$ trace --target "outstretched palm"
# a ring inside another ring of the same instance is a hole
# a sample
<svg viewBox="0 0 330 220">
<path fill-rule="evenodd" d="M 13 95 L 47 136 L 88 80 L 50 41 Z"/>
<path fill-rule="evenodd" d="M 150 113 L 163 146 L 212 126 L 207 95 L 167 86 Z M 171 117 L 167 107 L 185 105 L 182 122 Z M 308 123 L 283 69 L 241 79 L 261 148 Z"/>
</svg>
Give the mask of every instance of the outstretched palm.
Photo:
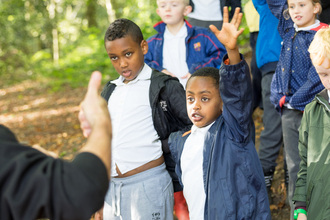
<svg viewBox="0 0 330 220">
<path fill-rule="evenodd" d="M 228 8 L 224 7 L 223 25 L 221 31 L 220 31 L 213 25 L 210 26 L 211 31 L 215 34 L 218 39 L 227 49 L 231 49 L 232 50 L 236 48 L 237 46 L 237 39 L 240 34 L 245 30 L 242 27 L 239 31 L 238 29 L 242 19 L 242 13 L 240 13 L 240 8 L 236 8 L 235 11 L 234 15 L 230 23 L 229 24 L 229 19 Z"/>
</svg>

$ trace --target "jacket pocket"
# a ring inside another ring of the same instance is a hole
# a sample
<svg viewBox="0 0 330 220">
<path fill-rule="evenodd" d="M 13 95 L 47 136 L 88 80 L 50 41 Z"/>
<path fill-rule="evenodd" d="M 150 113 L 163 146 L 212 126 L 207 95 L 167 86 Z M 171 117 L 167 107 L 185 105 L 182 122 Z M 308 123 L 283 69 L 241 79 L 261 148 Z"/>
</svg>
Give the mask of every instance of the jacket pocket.
<svg viewBox="0 0 330 220">
<path fill-rule="evenodd" d="M 234 210 L 232 198 L 230 194 L 229 188 L 227 184 L 228 180 L 224 179 L 221 179 L 220 184 L 221 182 L 221 191 L 224 202 L 223 203 L 225 206 L 225 210 L 226 214 L 228 217 L 233 215 L 234 214 Z"/>
</svg>

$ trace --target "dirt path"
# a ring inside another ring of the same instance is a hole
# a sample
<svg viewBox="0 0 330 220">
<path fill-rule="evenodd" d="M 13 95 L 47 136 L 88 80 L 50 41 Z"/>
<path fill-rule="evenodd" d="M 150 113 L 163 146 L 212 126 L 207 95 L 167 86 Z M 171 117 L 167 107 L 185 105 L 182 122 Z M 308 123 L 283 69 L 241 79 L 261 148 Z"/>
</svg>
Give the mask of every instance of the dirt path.
<svg viewBox="0 0 330 220">
<path fill-rule="evenodd" d="M 64 87 L 61 91 L 51 93 L 48 88 L 39 82 L 29 81 L 25 81 L 13 86 L 8 86 L 0 89 L 0 123 L 6 125 L 16 133 L 19 140 L 28 145 L 39 145 L 47 149 L 58 153 L 63 159 L 70 160 L 86 141 L 81 133 L 78 119 L 79 103 L 83 99 L 86 89 L 82 88 L 73 89 L 69 87 Z M 273 184 L 274 199 L 275 204 L 271 206 L 273 220 L 288 220 L 289 210 L 288 206 L 284 205 L 285 197 L 285 193 L 283 165 L 283 154 L 281 153 L 278 159 L 278 165 L 276 169 Z M 262 128 L 262 110 L 258 109 L 254 112 L 253 118 L 256 126 L 256 149 L 259 145 L 259 138 Z"/>
</svg>

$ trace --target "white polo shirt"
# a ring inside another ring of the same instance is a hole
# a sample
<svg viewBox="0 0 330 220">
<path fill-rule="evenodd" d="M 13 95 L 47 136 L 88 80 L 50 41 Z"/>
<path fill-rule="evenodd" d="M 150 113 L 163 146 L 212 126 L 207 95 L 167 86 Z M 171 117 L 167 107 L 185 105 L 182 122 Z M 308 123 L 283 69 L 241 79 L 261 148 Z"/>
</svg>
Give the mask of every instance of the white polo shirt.
<svg viewBox="0 0 330 220">
<path fill-rule="evenodd" d="M 215 122 L 203 128 L 199 128 L 193 124 L 190 135 L 186 140 L 183 151 L 181 157 L 181 166 L 182 174 L 183 192 L 188 206 L 189 212 L 190 220 L 204 220 L 204 208 L 205 204 L 206 196 L 204 188 L 203 175 L 203 152 L 205 136 L 211 126 Z"/>
<path fill-rule="evenodd" d="M 193 0 L 194 6 L 194 11 L 188 14 L 188 17 L 193 18 L 198 20 L 209 21 L 222 21 L 223 19 L 223 17 L 221 12 L 221 8 L 225 7 L 220 5 L 220 1 L 218 0 Z"/>
<path fill-rule="evenodd" d="M 149 93 L 150 81 L 152 70 L 148 65 L 144 64 L 143 69 L 135 79 L 126 84 L 122 82 L 125 80 L 122 76 L 112 82 L 117 85 L 109 99 L 108 106 L 111 115 L 113 136 L 112 141 L 112 157 L 111 176 L 117 176 L 116 165 L 117 165 L 121 173 L 124 174 L 130 171 L 162 156 L 161 142 L 153 125 L 151 108 L 149 100 Z"/>
<path fill-rule="evenodd" d="M 187 36 L 187 27 L 185 23 L 184 24 L 176 35 L 174 35 L 169 31 L 167 27 L 166 28 L 164 34 L 163 57 L 163 67 L 173 74 L 179 79 L 181 84 L 185 87 L 187 80 L 187 78 L 183 79 L 180 78 L 186 75 L 187 75 L 189 71 L 188 66 L 186 62 L 186 45 L 185 40 Z"/>
</svg>

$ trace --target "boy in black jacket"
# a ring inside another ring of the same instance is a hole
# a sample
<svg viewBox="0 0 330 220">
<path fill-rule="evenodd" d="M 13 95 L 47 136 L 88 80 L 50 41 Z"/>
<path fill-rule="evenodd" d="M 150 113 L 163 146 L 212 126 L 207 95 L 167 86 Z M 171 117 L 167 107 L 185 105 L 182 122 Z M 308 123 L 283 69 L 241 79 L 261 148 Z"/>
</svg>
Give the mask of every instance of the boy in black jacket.
<svg viewBox="0 0 330 220">
<path fill-rule="evenodd" d="M 125 19 L 116 19 L 109 27 L 105 35 L 105 47 L 113 66 L 120 75 L 118 79 L 108 82 L 104 88 L 101 95 L 108 103 L 108 108 L 111 113 L 113 128 L 113 138 L 112 147 L 113 151 L 111 176 L 112 178 L 106 199 L 103 214 L 105 220 L 115 217 L 126 219 L 149 219 L 153 218 L 162 219 L 173 219 L 173 189 L 171 175 L 174 183 L 174 191 L 182 191 L 174 172 L 174 164 L 168 150 L 167 139 L 171 132 L 183 129 L 191 124 L 185 109 L 185 91 L 177 79 L 152 69 L 144 63 L 144 56 L 148 51 L 148 44 L 143 38 L 140 28 L 132 21 Z"/>
</svg>

